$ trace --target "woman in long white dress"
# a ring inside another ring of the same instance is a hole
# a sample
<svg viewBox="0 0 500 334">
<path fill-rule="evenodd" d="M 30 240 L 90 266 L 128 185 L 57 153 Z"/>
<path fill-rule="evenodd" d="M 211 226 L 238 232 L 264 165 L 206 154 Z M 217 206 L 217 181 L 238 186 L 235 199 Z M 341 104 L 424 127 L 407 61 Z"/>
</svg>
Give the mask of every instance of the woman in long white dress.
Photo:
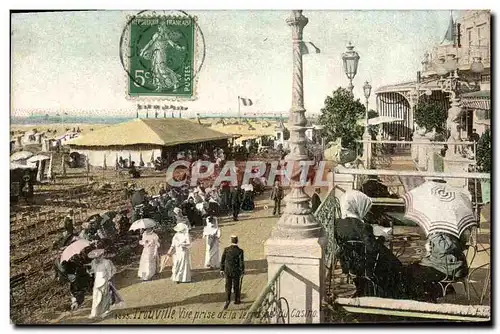
<svg viewBox="0 0 500 334">
<path fill-rule="evenodd" d="M 104 249 L 98 249 L 91 251 L 88 255 L 88 257 L 93 259 L 91 263 L 91 270 L 95 276 L 93 291 L 92 308 L 89 318 L 104 317 L 108 314 L 112 305 L 122 302 L 121 298 L 114 287 L 111 282 L 112 277 L 116 274 L 116 269 L 111 261 L 103 257 L 104 253 Z"/>
<path fill-rule="evenodd" d="M 139 244 L 144 246 L 140 261 L 138 272 L 138 277 L 145 281 L 149 280 L 156 274 L 157 270 L 157 265 L 159 256 L 158 251 L 160 244 L 158 235 L 148 228 L 144 232 L 142 236 L 142 240 L 139 241 Z"/>
<path fill-rule="evenodd" d="M 191 266 L 190 249 L 191 245 L 188 227 L 187 225 L 182 223 L 178 223 L 174 228 L 175 234 L 172 240 L 172 244 L 167 254 L 170 256 L 173 256 L 172 275 L 171 280 L 177 283 L 186 283 L 191 282 Z"/>
<path fill-rule="evenodd" d="M 214 268 L 220 268 L 220 251 L 219 253 L 220 245 L 220 241 L 221 233 L 217 221 L 218 220 L 214 217 L 211 216 L 206 219 L 207 223 L 204 229 L 203 234 L 204 239 L 205 237 L 206 242 L 205 263 L 205 267 L 213 269 Z"/>
</svg>

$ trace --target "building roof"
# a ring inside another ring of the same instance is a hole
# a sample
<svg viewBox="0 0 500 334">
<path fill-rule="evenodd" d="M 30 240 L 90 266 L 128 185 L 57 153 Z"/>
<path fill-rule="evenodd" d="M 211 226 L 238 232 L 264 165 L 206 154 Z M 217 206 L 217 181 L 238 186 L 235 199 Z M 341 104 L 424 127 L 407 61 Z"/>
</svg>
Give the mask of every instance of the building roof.
<svg viewBox="0 0 500 334">
<path fill-rule="evenodd" d="M 233 136 L 210 129 L 192 121 L 179 118 L 166 118 L 164 119 L 137 119 L 127 122 L 107 127 L 91 132 L 80 137 L 69 141 L 67 144 L 71 146 L 124 146 L 141 145 L 172 146 L 184 143 L 193 143 L 232 138 Z"/>
<path fill-rule="evenodd" d="M 411 81 L 389 85 L 383 86 L 376 89 L 375 92 L 377 94 L 384 93 L 397 92 L 410 91 L 416 89 L 417 85 L 419 85 L 419 90 L 424 90 L 428 89 L 432 91 L 441 90 L 437 83 L 438 78 L 431 78 L 429 79 L 424 79 L 418 84 L 417 81 Z"/>
</svg>

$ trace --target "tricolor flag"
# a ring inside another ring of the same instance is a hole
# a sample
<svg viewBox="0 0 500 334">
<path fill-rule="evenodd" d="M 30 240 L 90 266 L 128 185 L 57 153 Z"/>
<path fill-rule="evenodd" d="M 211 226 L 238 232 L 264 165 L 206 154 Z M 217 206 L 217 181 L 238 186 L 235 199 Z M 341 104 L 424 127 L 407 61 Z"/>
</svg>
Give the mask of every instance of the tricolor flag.
<svg viewBox="0 0 500 334">
<path fill-rule="evenodd" d="M 320 53 L 320 49 L 311 42 L 302 42 L 301 47 L 301 52 L 304 56 L 304 54 L 316 53 Z"/>
<path fill-rule="evenodd" d="M 251 99 L 247 98 L 245 98 L 239 97 L 239 98 L 242 102 L 244 106 L 251 106 L 253 105 L 253 101 Z"/>
</svg>

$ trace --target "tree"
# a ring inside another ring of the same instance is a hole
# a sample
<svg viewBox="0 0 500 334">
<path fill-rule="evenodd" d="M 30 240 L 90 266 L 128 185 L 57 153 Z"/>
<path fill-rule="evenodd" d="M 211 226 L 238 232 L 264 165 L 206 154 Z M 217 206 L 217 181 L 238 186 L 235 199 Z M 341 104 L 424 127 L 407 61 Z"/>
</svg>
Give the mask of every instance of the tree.
<svg viewBox="0 0 500 334">
<path fill-rule="evenodd" d="M 480 172 L 487 173 L 491 173 L 491 136 L 490 129 L 487 129 L 483 134 L 478 142 L 477 147 L 477 151 L 476 155 L 477 165 Z"/>
<path fill-rule="evenodd" d="M 416 106 L 414 118 L 416 124 L 420 127 L 425 127 L 427 131 L 432 131 L 433 128 L 435 128 L 437 134 L 441 135 L 445 135 L 446 129 L 446 125 L 447 113 L 442 106 L 433 101 L 428 98 L 423 97 Z"/>
<path fill-rule="evenodd" d="M 358 124 L 358 120 L 364 116 L 365 112 L 365 108 L 359 99 L 355 99 L 347 89 L 339 88 L 333 92 L 332 96 L 327 96 L 325 100 L 325 106 L 321 110 L 321 114 L 319 118 L 319 123 L 323 126 L 322 135 L 327 142 L 334 141 L 341 137 L 342 147 L 356 150 L 357 146 L 356 140 L 362 139 L 363 127 Z"/>
<path fill-rule="evenodd" d="M 375 139 L 378 132 L 379 126 L 382 126 L 380 125 L 370 125 L 369 128 L 369 133 L 373 140 L 374 139 Z M 371 119 L 379 116 L 378 112 L 372 109 L 371 108 L 368 112 L 368 119 Z"/>
</svg>

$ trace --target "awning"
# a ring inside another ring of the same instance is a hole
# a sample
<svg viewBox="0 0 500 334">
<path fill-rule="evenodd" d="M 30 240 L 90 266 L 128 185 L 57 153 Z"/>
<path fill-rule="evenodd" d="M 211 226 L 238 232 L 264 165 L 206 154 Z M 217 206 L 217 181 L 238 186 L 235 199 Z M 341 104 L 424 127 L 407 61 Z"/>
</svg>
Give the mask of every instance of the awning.
<svg viewBox="0 0 500 334">
<path fill-rule="evenodd" d="M 478 91 L 474 92 L 468 93 L 461 95 L 461 101 L 464 108 L 474 109 L 487 110 L 491 110 L 491 102 L 490 91 Z"/>
</svg>

